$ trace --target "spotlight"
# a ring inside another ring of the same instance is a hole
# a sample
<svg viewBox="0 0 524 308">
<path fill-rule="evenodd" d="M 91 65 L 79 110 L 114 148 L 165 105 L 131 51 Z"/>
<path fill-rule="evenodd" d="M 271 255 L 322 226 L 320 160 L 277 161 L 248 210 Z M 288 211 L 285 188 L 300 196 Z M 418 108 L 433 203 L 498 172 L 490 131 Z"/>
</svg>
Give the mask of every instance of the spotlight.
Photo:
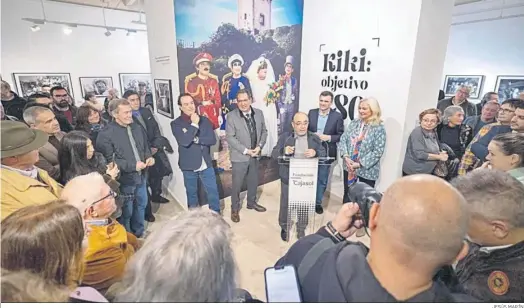
<svg viewBox="0 0 524 308">
<path fill-rule="evenodd" d="M 126 36 L 131 37 L 135 35 L 136 33 L 136 31 L 134 30 L 128 30 Z"/>
<path fill-rule="evenodd" d="M 40 26 L 35 24 L 36 25 L 31 26 L 31 28 L 32 32 L 36 32 L 40 30 L 41 29 Z"/>
<path fill-rule="evenodd" d="M 70 35 L 72 32 L 73 31 L 71 27 L 66 26 L 66 27 L 63 28 L 63 33 L 66 35 Z"/>
<path fill-rule="evenodd" d="M 108 37 L 112 35 L 111 31 L 110 31 L 107 29 L 105 33 L 104 32 L 105 36 L 107 36 Z"/>
</svg>

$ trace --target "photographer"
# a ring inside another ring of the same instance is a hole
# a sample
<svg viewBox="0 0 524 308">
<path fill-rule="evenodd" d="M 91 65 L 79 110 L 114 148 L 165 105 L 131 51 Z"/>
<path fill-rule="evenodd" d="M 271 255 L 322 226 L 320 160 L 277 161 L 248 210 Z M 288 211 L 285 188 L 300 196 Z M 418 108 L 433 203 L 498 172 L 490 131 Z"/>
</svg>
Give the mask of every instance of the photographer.
<svg viewBox="0 0 524 308">
<path fill-rule="evenodd" d="M 303 302 L 453 302 L 472 301 L 470 297 L 460 294 L 453 294 L 442 282 L 432 280 L 439 269 L 460 259 L 467 253 L 467 246 L 463 243 L 468 225 L 469 219 L 464 199 L 457 190 L 441 179 L 427 175 L 415 175 L 402 178 L 393 183 L 384 194 L 380 203 L 368 203 L 371 208 L 362 208 L 364 218 L 369 217 L 368 226 L 372 233 L 369 249 L 361 243 L 350 242 L 345 240 L 367 221 L 355 217 L 360 207 L 354 203 L 345 203 L 333 220 L 315 234 L 304 237 L 295 243 L 284 257 L 277 262 L 277 266 L 294 265 L 297 270 Z M 349 196 L 351 200 L 364 200 L 366 196 L 353 196 L 354 191 L 350 187 Z M 378 194 L 369 187 L 365 193 Z M 328 248 L 322 250 L 321 245 Z M 440 198 L 433 198 L 438 194 Z"/>
</svg>

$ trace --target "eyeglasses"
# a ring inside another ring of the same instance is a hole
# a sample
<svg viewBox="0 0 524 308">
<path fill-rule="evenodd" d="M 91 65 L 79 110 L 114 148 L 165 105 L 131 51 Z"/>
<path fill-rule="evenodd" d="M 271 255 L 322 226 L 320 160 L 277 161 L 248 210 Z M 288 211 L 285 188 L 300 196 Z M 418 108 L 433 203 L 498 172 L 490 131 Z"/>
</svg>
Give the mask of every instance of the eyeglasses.
<svg viewBox="0 0 524 308">
<path fill-rule="evenodd" d="M 500 111 L 502 113 L 513 113 L 516 111 L 514 110 L 505 108 L 501 108 Z"/>
<path fill-rule="evenodd" d="M 295 123 L 294 121 L 294 125 L 299 126 L 308 126 L 309 123 L 307 121 L 305 122 L 297 122 Z"/>
<path fill-rule="evenodd" d="M 110 190 L 110 192 L 104 197 L 92 203 L 91 206 L 96 204 L 111 197 L 114 198 L 115 198 L 119 195 L 117 193 L 112 190 Z"/>
</svg>

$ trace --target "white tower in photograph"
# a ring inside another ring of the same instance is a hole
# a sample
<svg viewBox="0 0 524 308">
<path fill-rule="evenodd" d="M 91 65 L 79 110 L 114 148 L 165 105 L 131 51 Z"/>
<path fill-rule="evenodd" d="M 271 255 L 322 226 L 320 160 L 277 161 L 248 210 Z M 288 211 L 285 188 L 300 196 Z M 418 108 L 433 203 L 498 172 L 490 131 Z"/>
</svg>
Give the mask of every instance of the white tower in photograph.
<svg viewBox="0 0 524 308">
<path fill-rule="evenodd" d="M 259 32 L 271 29 L 271 16 L 272 0 L 238 0 L 238 23 L 237 28 L 246 30 L 251 31 L 255 34 Z"/>
</svg>

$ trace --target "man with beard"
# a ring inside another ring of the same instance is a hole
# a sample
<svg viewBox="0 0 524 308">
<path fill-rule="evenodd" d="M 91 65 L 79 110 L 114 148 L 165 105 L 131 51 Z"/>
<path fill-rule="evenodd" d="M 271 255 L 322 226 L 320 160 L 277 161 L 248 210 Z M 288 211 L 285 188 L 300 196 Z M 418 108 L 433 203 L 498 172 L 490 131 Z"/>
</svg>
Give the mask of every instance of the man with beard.
<svg viewBox="0 0 524 308">
<path fill-rule="evenodd" d="M 219 118 L 222 105 L 218 81 L 218 77 L 210 73 L 211 62 L 213 58 L 209 53 L 200 53 L 194 58 L 193 63 L 196 69 L 196 72 L 189 75 L 185 78 L 185 92 L 190 94 L 193 97 L 197 112 L 199 115 L 207 117 L 211 122 L 214 130 L 220 127 Z"/>
<path fill-rule="evenodd" d="M 279 77 L 279 82 L 283 82 L 283 88 L 281 91 L 279 99 L 277 103 L 279 111 L 279 117 L 280 121 L 279 130 L 280 133 L 285 132 L 292 132 L 293 130 L 291 124 L 294 115 L 298 110 L 298 101 L 296 100 L 298 92 L 298 84 L 296 78 L 292 76 L 294 70 L 293 65 L 293 57 L 287 55 L 285 65 L 285 74 Z"/>
<path fill-rule="evenodd" d="M 466 99 L 469 98 L 471 91 L 471 87 L 464 85 L 460 85 L 457 90 L 455 96 L 448 98 L 442 100 L 438 102 L 437 107 L 443 115 L 445 109 L 450 106 L 456 105 L 462 107 L 464 113 L 464 117 L 466 118 L 471 116 L 475 116 L 477 114 L 477 110 L 475 105 Z"/>
<path fill-rule="evenodd" d="M 54 86 L 50 91 L 51 96 L 53 100 L 52 108 L 54 113 L 58 116 L 59 115 L 64 116 L 70 124 L 74 127 L 76 126 L 77 108 L 72 103 L 71 97 L 68 92 L 64 87 L 60 86 Z"/>
<path fill-rule="evenodd" d="M 5 114 L 10 116 L 15 117 L 19 120 L 22 120 L 24 108 L 27 102 L 24 98 L 19 97 L 16 93 L 12 91 L 10 85 L 5 81 L 1 81 L 1 102 L 4 108 Z"/>
</svg>

